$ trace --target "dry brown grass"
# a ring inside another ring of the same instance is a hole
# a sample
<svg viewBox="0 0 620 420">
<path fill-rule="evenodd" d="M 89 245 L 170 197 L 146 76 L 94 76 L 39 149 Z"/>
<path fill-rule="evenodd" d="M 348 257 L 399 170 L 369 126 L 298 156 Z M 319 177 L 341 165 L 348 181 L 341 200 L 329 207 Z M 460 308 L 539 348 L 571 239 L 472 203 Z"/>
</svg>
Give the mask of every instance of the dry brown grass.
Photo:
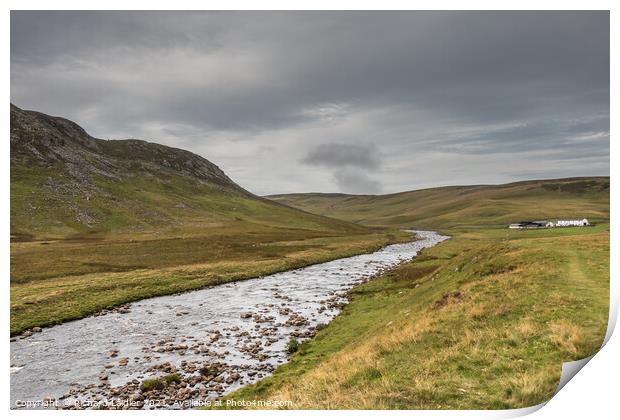
<svg viewBox="0 0 620 420">
<path fill-rule="evenodd" d="M 467 312 L 471 317 L 475 319 L 479 319 L 483 317 L 488 313 L 488 309 L 486 304 L 483 302 L 479 302 L 469 307 Z"/>
<path fill-rule="evenodd" d="M 555 322 L 550 323 L 549 328 L 550 333 L 549 336 L 552 342 L 556 344 L 561 349 L 571 354 L 577 354 L 581 345 L 584 343 L 584 336 L 582 328 L 569 322 L 560 320 Z"/>
<path fill-rule="evenodd" d="M 360 345 L 348 347 L 314 369 L 305 376 L 303 381 L 288 385 L 273 395 L 273 399 L 294 401 L 296 408 L 304 408 L 322 406 L 327 402 L 329 408 L 356 408 L 360 409 L 383 408 L 377 397 L 392 393 L 391 382 L 382 372 L 381 351 L 387 351 L 406 342 L 415 342 L 418 336 L 429 330 L 433 321 L 432 313 L 428 312 L 414 321 L 402 319 L 386 328 L 379 334 L 374 335 L 366 340 Z M 382 380 L 373 382 L 372 386 L 347 387 L 346 383 L 354 380 L 369 371 L 378 372 Z M 423 378 L 418 378 L 418 385 L 423 386 Z"/>
<path fill-rule="evenodd" d="M 534 372 L 528 372 L 518 373 L 508 381 L 507 393 L 507 399 L 514 407 L 524 407 L 534 405 L 539 403 L 538 397 L 545 392 L 548 386 L 549 378 L 553 376 L 552 372 L 542 371 L 536 371 Z"/>
<path fill-rule="evenodd" d="M 519 333 L 522 336 L 527 338 L 532 336 L 537 330 L 537 328 L 530 318 L 523 318 L 517 323 L 515 327 L 515 331 Z"/>
</svg>

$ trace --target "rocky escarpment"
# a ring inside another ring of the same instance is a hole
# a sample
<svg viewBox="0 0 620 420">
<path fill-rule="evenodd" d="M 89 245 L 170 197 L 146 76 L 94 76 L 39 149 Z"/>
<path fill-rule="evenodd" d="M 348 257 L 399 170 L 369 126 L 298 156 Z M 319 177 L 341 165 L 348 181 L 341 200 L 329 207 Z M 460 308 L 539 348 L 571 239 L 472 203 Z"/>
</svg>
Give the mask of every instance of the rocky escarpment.
<svg viewBox="0 0 620 420">
<path fill-rule="evenodd" d="M 11 103 L 11 130 L 10 135 L 12 164 L 47 166 L 57 165 L 61 170 L 64 166 L 75 180 L 86 184 L 91 176 L 96 175 L 116 179 L 120 179 L 137 171 L 156 173 L 168 170 L 187 176 L 191 176 L 198 182 L 215 184 L 226 188 L 242 191 L 221 169 L 206 159 L 187 151 L 135 139 L 121 140 L 103 140 L 92 137 L 81 127 L 75 123 L 64 118 L 54 117 L 37 112 L 22 110 Z"/>
</svg>

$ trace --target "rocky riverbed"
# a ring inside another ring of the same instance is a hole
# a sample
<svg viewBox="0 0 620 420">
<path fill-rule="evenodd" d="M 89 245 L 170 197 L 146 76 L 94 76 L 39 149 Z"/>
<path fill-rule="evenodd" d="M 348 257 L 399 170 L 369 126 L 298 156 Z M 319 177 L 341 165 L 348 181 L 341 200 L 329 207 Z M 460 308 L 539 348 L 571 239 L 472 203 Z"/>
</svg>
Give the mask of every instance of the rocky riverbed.
<svg viewBox="0 0 620 420">
<path fill-rule="evenodd" d="M 89 317 L 49 328 L 33 330 L 11 341 L 11 403 L 13 408 L 189 408 L 217 398 L 241 386 L 258 381 L 288 359 L 288 345 L 291 340 L 302 341 L 311 337 L 338 314 L 342 306 L 347 303 L 347 293 L 353 287 L 415 256 L 419 250 L 435 245 L 448 238 L 433 232 L 413 231 L 417 236 L 413 242 L 388 246 L 376 252 L 337 260 L 250 280 L 235 282 L 187 293 L 143 300 Z"/>
</svg>

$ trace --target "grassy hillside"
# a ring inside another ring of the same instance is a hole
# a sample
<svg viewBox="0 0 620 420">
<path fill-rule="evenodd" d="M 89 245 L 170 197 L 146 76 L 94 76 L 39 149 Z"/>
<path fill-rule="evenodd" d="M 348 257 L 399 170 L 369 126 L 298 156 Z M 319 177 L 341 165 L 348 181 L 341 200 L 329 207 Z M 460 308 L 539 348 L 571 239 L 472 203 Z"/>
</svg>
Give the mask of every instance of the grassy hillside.
<svg viewBox="0 0 620 420">
<path fill-rule="evenodd" d="M 228 395 L 226 399 L 292 400 L 294 408 L 323 409 L 500 409 L 532 406 L 551 398 L 559 382 L 562 362 L 579 359 L 592 354 L 600 347 L 606 330 L 609 299 L 609 225 L 602 224 L 594 228 L 517 231 L 490 229 L 453 232 L 454 238 L 424 252 L 421 256 L 375 280 L 355 288 L 351 294 L 352 301 L 337 318 L 308 342 L 304 343 L 289 363 L 280 367 L 273 376 Z"/>
<path fill-rule="evenodd" d="M 44 326 L 84 316 L 100 310 L 144 298 L 189 290 L 231 280 L 248 278 L 375 249 L 391 242 L 405 239 L 409 235 L 365 227 L 298 210 L 251 194 L 233 182 L 213 163 L 189 152 L 139 140 L 102 140 L 93 138 L 74 122 L 11 106 L 11 334 L 36 326 Z"/>
<path fill-rule="evenodd" d="M 74 237 L 98 237 L 123 234 L 137 235 L 157 233 L 161 235 L 198 234 L 202 231 L 234 225 L 254 224 L 285 228 L 363 233 L 365 229 L 347 223 L 299 211 L 253 195 L 234 183 L 216 165 L 201 157 L 186 151 L 138 140 L 101 140 L 92 137 L 76 124 L 65 119 L 20 109 L 11 105 L 11 234 L 13 240 L 56 239 Z"/>
<path fill-rule="evenodd" d="M 97 193 L 80 196 L 72 187 L 63 185 L 67 176 L 61 170 L 16 165 L 11 167 L 11 234 L 13 240 L 55 239 L 83 237 L 102 237 L 108 235 L 137 235 L 157 233 L 164 235 L 197 234 L 201 231 L 235 225 L 254 224 L 285 228 L 332 231 L 355 231 L 363 233 L 365 229 L 345 222 L 307 213 L 257 197 L 233 191 L 229 191 L 208 183 L 200 183 L 193 179 L 170 171 L 163 171 L 156 176 L 129 173 L 125 179 L 110 179 L 93 175 L 91 182 Z"/>
<path fill-rule="evenodd" d="M 279 202 L 315 213 L 372 226 L 439 228 L 450 228 L 474 226 L 499 226 L 523 220 L 584 217 L 595 220 L 609 220 L 609 177 L 590 177 L 518 182 L 502 185 L 462 186 L 434 188 L 379 196 L 313 193 L 276 195 L 267 197 Z"/>
</svg>

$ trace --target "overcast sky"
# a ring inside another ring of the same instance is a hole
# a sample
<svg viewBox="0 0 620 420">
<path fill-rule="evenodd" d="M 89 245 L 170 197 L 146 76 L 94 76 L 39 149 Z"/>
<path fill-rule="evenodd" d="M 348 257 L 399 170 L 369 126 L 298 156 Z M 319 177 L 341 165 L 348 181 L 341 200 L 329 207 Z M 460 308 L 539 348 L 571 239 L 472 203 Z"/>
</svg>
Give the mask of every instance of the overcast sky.
<svg viewBox="0 0 620 420">
<path fill-rule="evenodd" d="M 11 12 L 11 102 L 20 107 L 65 117 L 83 126 L 93 136 L 107 139 L 138 138 L 194 151 L 218 165 L 235 181 L 256 194 L 307 192 L 387 193 L 441 185 L 499 183 L 525 179 L 609 174 L 609 12 L 113 12 Z"/>
</svg>

